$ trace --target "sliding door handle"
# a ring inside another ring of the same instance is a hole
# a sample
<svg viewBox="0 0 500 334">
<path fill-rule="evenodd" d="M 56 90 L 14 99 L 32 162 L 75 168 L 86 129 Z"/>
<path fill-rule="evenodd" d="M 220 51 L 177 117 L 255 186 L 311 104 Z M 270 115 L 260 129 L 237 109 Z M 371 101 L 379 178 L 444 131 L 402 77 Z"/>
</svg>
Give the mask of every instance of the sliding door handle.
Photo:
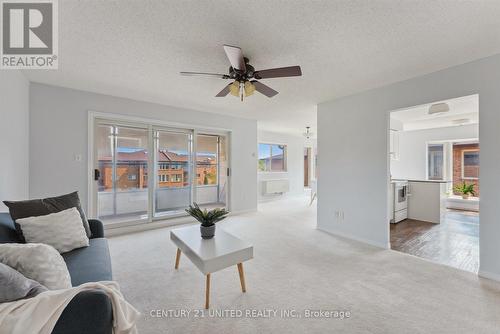
<svg viewBox="0 0 500 334">
<path fill-rule="evenodd" d="M 98 169 L 94 169 L 94 180 L 97 181 L 99 180 L 100 176 L 100 171 Z"/>
</svg>

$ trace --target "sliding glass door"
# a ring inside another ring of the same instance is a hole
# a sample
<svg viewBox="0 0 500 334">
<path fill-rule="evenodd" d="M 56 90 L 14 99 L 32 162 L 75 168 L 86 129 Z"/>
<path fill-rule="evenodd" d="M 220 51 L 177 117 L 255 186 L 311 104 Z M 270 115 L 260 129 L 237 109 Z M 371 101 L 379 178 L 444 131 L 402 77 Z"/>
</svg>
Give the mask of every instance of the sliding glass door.
<svg viewBox="0 0 500 334">
<path fill-rule="evenodd" d="M 160 130 L 154 129 L 155 149 L 154 148 L 155 157 L 155 176 L 154 216 L 157 217 L 168 215 L 183 213 L 185 208 L 192 203 L 192 137 L 193 139 L 192 131 L 168 130 Z"/>
<path fill-rule="evenodd" d="M 194 129 L 169 128 L 143 124 L 121 124 L 106 120 L 96 120 L 94 130 L 94 190 L 93 194 L 94 214 L 106 224 L 145 222 L 185 215 L 185 208 L 196 202 L 203 207 L 227 207 L 229 176 L 228 142 L 225 134 L 199 133 Z"/>
<path fill-rule="evenodd" d="M 148 218 L 148 129 L 103 124 L 99 124 L 96 129 L 97 170 L 94 175 L 98 182 L 97 203 L 97 216 L 107 222 L 116 222 L 124 220 L 144 220 Z"/>
<path fill-rule="evenodd" d="M 222 207 L 226 206 L 227 179 L 227 174 L 228 168 L 227 164 L 226 141 L 224 136 L 208 134 L 198 134 L 196 137 L 196 147 L 197 151 L 196 156 L 196 201 L 200 206 L 209 208 L 214 207 Z"/>
</svg>

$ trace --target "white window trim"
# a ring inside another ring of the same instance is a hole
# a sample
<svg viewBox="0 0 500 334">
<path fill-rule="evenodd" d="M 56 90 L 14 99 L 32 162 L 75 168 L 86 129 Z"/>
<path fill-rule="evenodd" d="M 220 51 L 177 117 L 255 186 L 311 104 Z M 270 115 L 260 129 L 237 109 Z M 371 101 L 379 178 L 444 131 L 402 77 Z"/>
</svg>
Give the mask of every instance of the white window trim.
<svg viewBox="0 0 500 334">
<path fill-rule="evenodd" d="M 478 152 L 480 151 L 479 148 L 477 149 L 466 149 L 462 150 L 461 157 L 461 178 L 465 180 L 479 180 L 479 177 L 465 177 L 464 174 L 464 166 L 465 168 L 464 161 L 464 156 L 466 152 Z"/>
<path fill-rule="evenodd" d="M 260 159 L 258 157 L 257 160 L 257 168 L 258 174 L 271 174 L 282 173 L 286 173 L 288 172 L 287 168 L 288 152 L 288 145 L 284 143 L 280 143 L 263 141 L 258 141 L 258 145 L 257 148 L 262 144 L 266 145 L 270 145 L 271 154 L 272 156 L 272 151 L 271 147 L 274 145 L 284 146 L 284 168 L 283 170 L 275 171 L 271 170 L 267 171 L 263 171 L 259 170 L 259 166 L 258 163 Z M 272 163 L 271 161 L 271 166 L 269 167 L 272 167 Z M 258 153 L 258 148 L 257 151 Z"/>
</svg>

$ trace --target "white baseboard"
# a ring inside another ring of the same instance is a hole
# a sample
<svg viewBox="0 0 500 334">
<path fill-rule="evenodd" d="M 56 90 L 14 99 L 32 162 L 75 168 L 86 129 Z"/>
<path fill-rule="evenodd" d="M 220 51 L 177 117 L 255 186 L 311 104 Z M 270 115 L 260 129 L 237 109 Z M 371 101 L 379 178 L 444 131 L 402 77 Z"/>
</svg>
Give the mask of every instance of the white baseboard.
<svg viewBox="0 0 500 334">
<path fill-rule="evenodd" d="M 301 197 L 310 193 L 310 190 L 305 190 L 302 192 L 288 192 L 280 194 L 266 194 L 268 195 L 261 194 L 259 195 L 258 200 L 259 203 L 263 203 L 281 200 L 290 198 Z"/>
<path fill-rule="evenodd" d="M 251 213 L 257 212 L 257 208 L 252 208 L 254 209 L 247 209 L 243 210 L 231 211 L 229 215 L 231 216 L 234 215 L 238 215 L 242 214 Z"/>
<path fill-rule="evenodd" d="M 376 241 L 368 239 L 362 238 L 349 234 L 336 231 L 332 231 L 324 229 L 317 227 L 318 230 L 322 231 L 331 235 L 340 237 L 348 239 L 367 244 L 380 248 L 385 249 L 390 249 L 390 241 L 386 244 Z"/>
<path fill-rule="evenodd" d="M 491 280 L 498 281 L 500 282 L 500 274 L 497 274 L 489 272 L 479 269 L 478 274 L 479 277 L 486 278 Z"/>
</svg>

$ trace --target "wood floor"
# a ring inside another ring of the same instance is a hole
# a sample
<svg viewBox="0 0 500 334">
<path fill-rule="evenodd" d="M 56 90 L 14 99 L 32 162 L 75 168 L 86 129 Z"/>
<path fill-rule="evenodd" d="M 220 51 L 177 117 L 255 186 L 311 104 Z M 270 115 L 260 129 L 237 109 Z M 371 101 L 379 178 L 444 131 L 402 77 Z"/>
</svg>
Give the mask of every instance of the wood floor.
<svg viewBox="0 0 500 334">
<path fill-rule="evenodd" d="M 410 254 L 461 269 L 477 273 L 479 265 L 479 218 L 478 213 L 457 211 L 448 211 L 445 222 L 440 224 L 436 224 L 420 221 L 408 219 L 396 224 L 391 224 L 390 232 L 391 248 L 395 250 Z"/>
</svg>

